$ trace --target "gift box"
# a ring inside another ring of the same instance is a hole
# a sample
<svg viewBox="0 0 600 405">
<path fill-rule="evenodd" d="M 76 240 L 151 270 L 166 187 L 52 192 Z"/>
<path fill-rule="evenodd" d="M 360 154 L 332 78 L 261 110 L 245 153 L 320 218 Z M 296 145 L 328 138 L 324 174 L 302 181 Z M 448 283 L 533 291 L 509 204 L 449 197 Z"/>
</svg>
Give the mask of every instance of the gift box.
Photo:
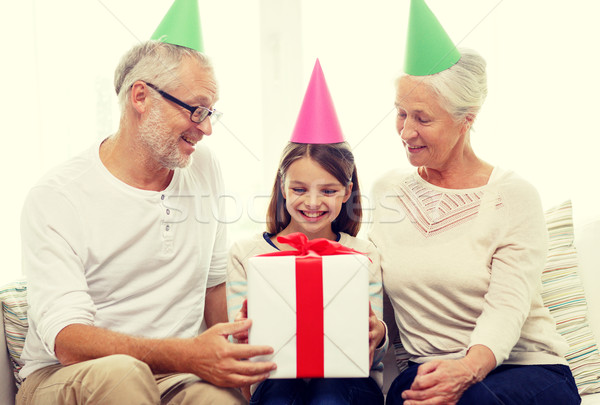
<svg viewBox="0 0 600 405">
<path fill-rule="evenodd" d="M 305 235 L 298 233 L 277 240 L 283 243 L 288 243 L 298 250 L 284 251 L 249 258 L 248 279 L 248 316 L 253 322 L 249 334 L 249 344 L 272 346 L 275 352 L 271 355 L 255 357 L 254 361 L 273 361 L 278 365 L 269 378 L 369 377 L 369 364 L 368 321 L 369 312 L 368 271 L 370 261 L 365 255 L 326 239 L 307 240 Z"/>
</svg>

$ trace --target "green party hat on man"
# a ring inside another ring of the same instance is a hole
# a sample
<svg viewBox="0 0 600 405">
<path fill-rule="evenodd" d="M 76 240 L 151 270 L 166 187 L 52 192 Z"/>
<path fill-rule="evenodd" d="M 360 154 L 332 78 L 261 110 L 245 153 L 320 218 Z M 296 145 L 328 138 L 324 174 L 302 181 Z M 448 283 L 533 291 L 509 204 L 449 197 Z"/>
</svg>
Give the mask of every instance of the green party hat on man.
<svg viewBox="0 0 600 405">
<path fill-rule="evenodd" d="M 461 55 L 448 35 L 435 16 L 423 0 L 411 0 L 406 49 L 404 64 L 404 72 L 410 75 L 419 76 L 431 75 L 447 69 L 455 64 L 460 59 Z"/>
<path fill-rule="evenodd" d="M 199 13 L 198 0 L 175 0 L 172 5 L 151 37 L 152 40 L 173 44 L 193 49 L 200 52 L 204 51 Z"/>
</svg>

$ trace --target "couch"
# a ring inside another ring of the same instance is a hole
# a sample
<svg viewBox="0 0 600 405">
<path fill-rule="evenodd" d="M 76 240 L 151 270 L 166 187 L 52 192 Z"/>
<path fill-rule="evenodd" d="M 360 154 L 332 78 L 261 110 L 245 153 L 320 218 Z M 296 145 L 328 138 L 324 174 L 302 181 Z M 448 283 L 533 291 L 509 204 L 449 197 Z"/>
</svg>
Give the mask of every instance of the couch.
<svg viewBox="0 0 600 405">
<path fill-rule="evenodd" d="M 568 340 L 570 348 L 566 356 L 575 377 L 584 405 L 600 405 L 600 353 L 598 347 L 600 335 L 600 217 L 590 220 L 583 220 L 573 225 L 572 205 L 569 200 L 546 211 L 546 218 L 550 239 L 547 264 L 544 270 L 542 280 L 544 301 L 557 322 L 557 329 Z M 0 341 L 0 405 L 13 405 L 18 382 L 15 372 L 20 366 L 19 356 L 24 340 L 27 328 L 26 281 L 20 280 L 0 288 L 0 299 L 2 311 L 0 320 Z M 384 307 L 384 316 L 389 327 L 390 337 L 395 342 L 385 357 L 384 392 L 398 373 L 398 367 L 402 367 L 402 361 L 397 366 L 394 350 L 402 351 L 393 319 L 393 311 L 387 300 Z"/>
</svg>

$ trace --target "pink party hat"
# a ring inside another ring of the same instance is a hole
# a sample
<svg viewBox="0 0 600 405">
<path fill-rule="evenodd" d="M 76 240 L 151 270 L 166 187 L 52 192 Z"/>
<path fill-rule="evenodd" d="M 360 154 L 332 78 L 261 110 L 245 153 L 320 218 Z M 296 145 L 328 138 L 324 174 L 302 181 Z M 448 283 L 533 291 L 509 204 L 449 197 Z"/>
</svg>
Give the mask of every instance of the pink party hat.
<svg viewBox="0 0 600 405">
<path fill-rule="evenodd" d="M 310 80 L 290 141 L 294 143 L 315 144 L 323 144 L 340 143 L 345 141 L 329 91 L 318 59 L 317 58 Z"/>
</svg>

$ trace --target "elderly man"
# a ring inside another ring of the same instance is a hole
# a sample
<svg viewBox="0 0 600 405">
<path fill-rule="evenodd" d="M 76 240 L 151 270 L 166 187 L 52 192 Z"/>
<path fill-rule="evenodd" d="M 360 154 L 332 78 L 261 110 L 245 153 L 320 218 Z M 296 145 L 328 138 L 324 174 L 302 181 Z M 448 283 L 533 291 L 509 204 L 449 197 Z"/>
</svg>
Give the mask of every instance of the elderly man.
<svg viewBox="0 0 600 405">
<path fill-rule="evenodd" d="M 199 141 L 212 133 L 212 124 L 219 115 L 213 108 L 219 93 L 212 68 L 204 54 L 187 47 L 152 40 L 134 47 L 124 57 L 115 73 L 115 87 L 123 111 L 117 133 L 95 144 L 92 148 L 50 172 L 31 190 L 25 202 L 22 219 L 23 263 L 29 286 L 29 329 L 22 358 L 26 362 L 20 374 L 26 378 L 17 396 L 17 404 L 236 404 L 245 402 L 238 390 L 224 387 L 237 387 L 263 381 L 275 366 L 272 362 L 250 362 L 245 359 L 271 353 L 270 347 L 231 344 L 226 337 L 250 328 L 250 321 L 227 323 L 225 289 L 227 244 L 219 196 L 223 192 L 219 166 L 209 149 Z"/>
</svg>

